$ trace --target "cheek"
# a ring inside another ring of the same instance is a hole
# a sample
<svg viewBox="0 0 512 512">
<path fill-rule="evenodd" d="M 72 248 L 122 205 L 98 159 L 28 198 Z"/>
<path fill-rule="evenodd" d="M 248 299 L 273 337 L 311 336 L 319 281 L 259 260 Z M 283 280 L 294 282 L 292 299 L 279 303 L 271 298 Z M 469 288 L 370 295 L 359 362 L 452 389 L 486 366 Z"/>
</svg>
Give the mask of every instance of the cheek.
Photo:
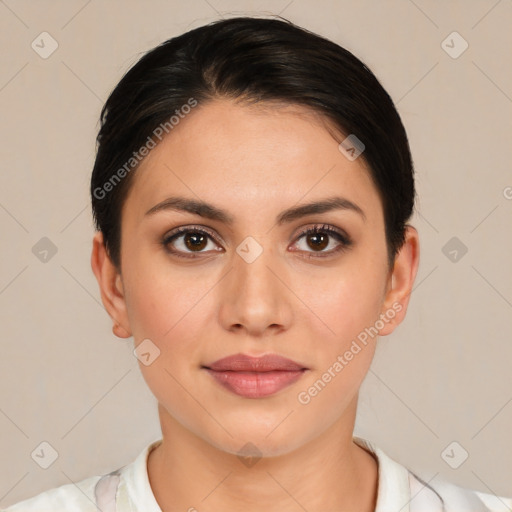
<svg viewBox="0 0 512 512">
<path fill-rule="evenodd" d="M 207 280 L 194 278 L 192 272 L 170 272 L 169 268 L 139 265 L 137 272 L 132 273 L 127 296 L 128 314 L 136 346 L 148 338 L 156 346 L 155 351 L 158 355 L 148 366 L 139 361 L 139 367 L 146 382 L 158 401 L 167 405 L 175 417 L 179 417 L 181 422 L 186 423 L 186 411 L 193 410 L 194 404 L 182 387 L 198 369 L 200 363 L 204 363 L 201 343 L 197 342 L 208 332 L 204 327 L 204 322 L 208 322 L 208 312 L 213 309 L 212 298 L 207 292 L 215 283 Z"/>
<path fill-rule="evenodd" d="M 314 344 L 315 350 L 314 357 L 316 364 L 313 372 L 303 384 L 296 398 L 304 421 L 314 421 L 315 415 L 321 415 L 325 424 L 330 424 L 340 417 L 355 397 L 368 371 L 374 356 L 378 334 L 374 327 L 379 317 L 382 301 L 381 289 L 382 275 L 375 273 L 355 271 L 324 283 L 323 293 L 316 292 L 312 309 L 323 321 L 317 322 L 318 336 L 313 332 L 311 337 L 320 341 Z M 327 331 L 325 325 L 329 327 Z"/>
<path fill-rule="evenodd" d="M 205 344 L 210 347 L 215 340 L 211 338 L 215 321 L 214 316 L 218 301 L 214 292 L 218 277 L 205 270 L 203 274 L 196 269 L 192 268 L 171 271 L 168 265 L 139 265 L 136 272 L 131 273 L 130 286 L 127 295 L 127 303 L 129 320 L 136 346 L 144 340 L 148 339 L 156 346 L 155 351 L 159 355 L 150 366 L 139 365 L 144 378 L 156 396 L 163 400 L 170 395 L 178 397 L 183 394 L 177 382 L 184 382 L 197 371 L 201 364 L 206 364 Z"/>
<path fill-rule="evenodd" d="M 319 279 L 301 281 L 301 286 L 296 295 L 306 297 L 305 301 L 316 316 L 322 320 L 316 323 L 324 334 L 323 339 L 331 340 L 333 348 L 340 349 L 366 328 L 374 325 L 379 316 L 383 301 L 382 291 L 384 284 L 384 276 L 375 267 L 365 266 L 362 261 L 360 265 L 351 265 L 332 272 Z M 313 289 L 311 283 L 315 283 Z"/>
<path fill-rule="evenodd" d="M 136 341 L 146 338 L 161 340 L 169 338 L 176 339 L 176 332 L 191 322 L 194 317 L 196 307 L 214 283 L 209 284 L 211 277 L 198 275 L 198 271 L 191 267 L 180 269 L 166 261 L 165 256 L 161 255 L 157 257 L 146 250 L 138 250 L 133 246 L 131 254 L 127 249 L 126 254 L 130 254 L 130 258 L 126 257 L 126 264 L 124 269 L 126 286 L 126 304 L 131 328 Z"/>
</svg>

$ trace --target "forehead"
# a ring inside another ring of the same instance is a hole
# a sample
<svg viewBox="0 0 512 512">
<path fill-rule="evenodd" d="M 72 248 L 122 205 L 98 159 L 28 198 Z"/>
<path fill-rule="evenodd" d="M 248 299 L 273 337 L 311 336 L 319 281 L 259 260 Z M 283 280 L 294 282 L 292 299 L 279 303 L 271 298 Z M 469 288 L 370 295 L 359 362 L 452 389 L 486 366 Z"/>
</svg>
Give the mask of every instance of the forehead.
<svg viewBox="0 0 512 512">
<path fill-rule="evenodd" d="M 183 117 L 142 162 L 136 171 L 126 202 L 131 204 L 130 210 L 140 218 L 150 208 L 170 194 L 180 194 L 218 204 L 226 205 L 256 213 L 270 204 L 289 205 L 337 194 L 345 196 L 354 202 L 366 204 L 366 208 L 380 208 L 380 200 L 363 158 L 350 161 L 337 147 L 344 137 L 326 118 L 309 109 L 293 105 L 258 104 L 254 105 L 237 104 L 229 100 L 216 100 L 196 107 L 190 114 Z"/>
</svg>

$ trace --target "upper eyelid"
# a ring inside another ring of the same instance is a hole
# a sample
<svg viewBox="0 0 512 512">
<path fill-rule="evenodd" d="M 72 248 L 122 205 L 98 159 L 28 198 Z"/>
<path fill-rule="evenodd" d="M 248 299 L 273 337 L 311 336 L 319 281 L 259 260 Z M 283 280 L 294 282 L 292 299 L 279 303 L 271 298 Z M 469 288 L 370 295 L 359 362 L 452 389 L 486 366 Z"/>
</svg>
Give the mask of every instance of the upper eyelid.
<svg viewBox="0 0 512 512">
<path fill-rule="evenodd" d="M 195 231 L 204 232 L 208 235 L 215 240 L 222 239 L 219 235 L 216 235 L 213 231 L 208 228 L 204 226 L 196 225 L 189 225 L 185 226 L 181 226 L 174 229 L 164 235 L 164 240 L 180 236 L 188 232 Z"/>
</svg>

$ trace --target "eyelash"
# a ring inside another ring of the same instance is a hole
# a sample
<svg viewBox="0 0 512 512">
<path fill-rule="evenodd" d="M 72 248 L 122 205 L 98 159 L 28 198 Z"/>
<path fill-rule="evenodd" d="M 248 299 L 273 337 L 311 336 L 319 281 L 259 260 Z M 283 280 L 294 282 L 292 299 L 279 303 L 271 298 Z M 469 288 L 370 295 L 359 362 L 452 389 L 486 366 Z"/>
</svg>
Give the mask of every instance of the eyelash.
<svg viewBox="0 0 512 512">
<path fill-rule="evenodd" d="M 328 225 L 323 224 L 321 225 L 315 225 L 300 232 L 297 237 L 297 241 L 305 236 L 324 233 L 338 240 L 341 244 L 336 248 L 325 252 L 305 251 L 309 255 L 302 257 L 309 258 L 325 258 L 346 250 L 352 246 L 353 242 L 347 235 Z M 197 258 L 196 254 L 202 254 L 202 251 L 185 253 L 169 248 L 169 244 L 184 234 L 190 233 L 206 235 L 212 239 L 217 243 L 216 236 L 211 232 L 203 227 L 191 226 L 184 226 L 175 230 L 164 237 L 162 244 L 167 252 L 178 257 L 192 259 Z"/>
</svg>

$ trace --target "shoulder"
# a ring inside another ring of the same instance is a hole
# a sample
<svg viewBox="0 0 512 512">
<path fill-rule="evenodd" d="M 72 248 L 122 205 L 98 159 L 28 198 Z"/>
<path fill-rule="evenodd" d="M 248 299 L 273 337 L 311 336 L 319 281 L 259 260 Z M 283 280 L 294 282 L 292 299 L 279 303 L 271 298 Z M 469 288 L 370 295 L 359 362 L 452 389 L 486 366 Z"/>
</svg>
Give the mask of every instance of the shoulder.
<svg viewBox="0 0 512 512">
<path fill-rule="evenodd" d="M 406 510 L 410 512 L 512 512 L 512 498 L 499 496 L 456 485 L 448 480 L 436 476 L 430 479 L 425 480 L 406 466 L 397 462 L 371 441 L 355 435 L 354 440 L 357 444 L 373 453 L 378 460 L 379 470 L 378 498 L 376 512 L 387 512 L 391 510 Z"/>
<path fill-rule="evenodd" d="M 11 505 L 0 512 L 97 512 L 103 510 L 112 510 L 112 506 L 118 506 L 119 510 L 140 510 L 161 512 L 151 490 L 147 473 L 147 458 L 150 451 L 163 441 L 159 439 L 145 446 L 135 460 L 107 474 L 89 477 L 78 482 L 59 486 L 40 493 L 30 498 Z"/>
<path fill-rule="evenodd" d="M 423 510 L 420 505 L 422 500 L 427 501 L 430 494 L 430 499 L 436 499 L 442 503 L 442 510 L 448 512 L 512 512 L 512 498 L 499 496 L 456 485 L 449 481 L 442 479 L 434 479 L 427 483 L 410 471 L 411 495 L 411 512 L 417 508 L 419 512 Z"/>
<path fill-rule="evenodd" d="M 67 484 L 47 490 L 27 499 L 14 504 L 5 509 L 1 509 L 0 512 L 55 512 L 59 510 L 66 510 L 66 512 L 97 512 L 97 508 L 95 504 L 95 487 L 101 476 L 93 476 L 76 483 Z"/>
</svg>

